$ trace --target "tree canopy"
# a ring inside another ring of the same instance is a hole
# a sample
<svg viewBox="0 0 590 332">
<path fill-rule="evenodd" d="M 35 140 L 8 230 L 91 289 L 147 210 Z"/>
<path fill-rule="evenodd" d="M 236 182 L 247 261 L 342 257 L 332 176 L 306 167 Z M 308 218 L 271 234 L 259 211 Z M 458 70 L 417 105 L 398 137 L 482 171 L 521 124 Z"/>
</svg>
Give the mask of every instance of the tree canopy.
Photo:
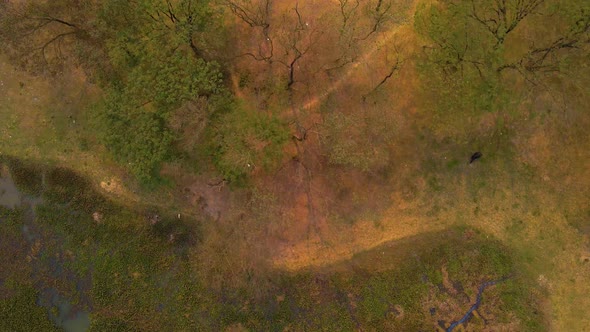
<svg viewBox="0 0 590 332">
<path fill-rule="evenodd" d="M 424 102 L 439 120 L 432 123 L 445 133 L 445 126 L 456 132 L 457 126 L 464 128 L 471 126 L 477 117 L 488 112 L 495 112 L 512 107 L 509 100 L 518 101 L 517 86 L 535 86 L 546 81 L 552 76 L 562 72 L 572 72 L 570 59 L 581 54 L 587 54 L 590 35 L 590 11 L 587 3 L 537 0 L 494 0 L 472 1 L 444 0 L 420 7 L 416 13 L 415 28 L 424 39 L 425 43 L 420 63 L 423 85 L 427 95 L 436 96 Z M 515 86 L 520 80 L 524 83 Z"/>
</svg>

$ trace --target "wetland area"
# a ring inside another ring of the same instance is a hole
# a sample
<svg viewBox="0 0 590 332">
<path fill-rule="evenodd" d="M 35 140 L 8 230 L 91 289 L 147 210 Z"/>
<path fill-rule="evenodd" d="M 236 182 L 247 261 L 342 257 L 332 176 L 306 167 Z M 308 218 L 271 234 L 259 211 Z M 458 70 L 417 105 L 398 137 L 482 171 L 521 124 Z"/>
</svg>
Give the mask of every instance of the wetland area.
<svg viewBox="0 0 590 332">
<path fill-rule="evenodd" d="M 552 331 L 590 331 L 590 238 L 590 2 L 570 0 L 155 0 L 0 0 L 0 331 L 112 332 L 117 331 Z"/>
</svg>

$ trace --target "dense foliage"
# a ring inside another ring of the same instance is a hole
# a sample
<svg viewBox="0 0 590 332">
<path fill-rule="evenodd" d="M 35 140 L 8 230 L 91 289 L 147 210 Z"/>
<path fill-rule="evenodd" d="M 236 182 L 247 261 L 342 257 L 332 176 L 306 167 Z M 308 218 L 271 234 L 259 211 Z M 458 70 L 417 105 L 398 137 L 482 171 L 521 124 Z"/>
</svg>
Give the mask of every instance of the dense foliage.
<svg viewBox="0 0 590 332">
<path fill-rule="evenodd" d="M 99 108 L 98 118 L 104 143 L 116 159 L 126 165 L 141 181 L 148 182 L 156 175 L 161 163 L 173 154 L 173 144 L 176 134 L 169 128 L 168 121 L 171 112 L 190 100 L 217 93 L 221 88 L 221 74 L 217 63 L 202 58 L 193 39 L 197 33 L 204 31 L 209 25 L 215 24 L 215 20 L 208 20 L 212 14 L 206 2 L 185 1 L 169 12 L 162 1 L 149 1 L 133 2 L 109 1 L 104 4 L 99 17 L 104 34 L 109 62 L 106 100 Z M 163 17 L 168 12 L 168 21 Z"/>
<path fill-rule="evenodd" d="M 30 3 L 7 5 L 7 18 L 2 20 L 7 29 L 21 33 L 26 32 L 28 45 L 41 44 L 41 47 L 30 52 L 19 46 L 25 40 L 3 33 L 2 38 L 8 41 L 16 62 L 21 55 L 24 68 L 41 68 L 56 73 L 66 61 L 78 63 L 104 90 L 103 98 L 94 108 L 95 127 L 98 137 L 116 161 L 130 170 L 133 175 L 143 183 L 154 182 L 163 162 L 171 159 L 180 153 L 195 150 L 181 145 L 187 141 L 180 124 L 194 122 L 194 118 L 205 118 L 205 126 L 214 114 L 224 113 L 216 118 L 217 124 L 210 128 L 209 139 L 220 140 L 214 142 L 200 141 L 197 145 L 215 147 L 210 155 L 226 180 L 235 181 L 247 174 L 246 163 L 236 159 L 237 154 L 255 164 L 267 167 L 280 158 L 280 146 L 285 140 L 284 128 L 276 119 L 246 112 L 236 107 L 224 86 L 222 69 L 211 52 L 217 42 L 213 41 L 223 30 L 219 13 L 208 1 L 186 0 L 172 2 L 157 0 L 126 1 L 110 0 L 83 4 L 75 1 L 75 6 L 69 8 L 70 1 L 52 3 Z M 255 148 L 244 143 L 245 135 L 260 140 L 260 144 L 270 146 L 254 153 Z M 198 100 L 198 108 L 182 114 L 183 119 L 178 119 L 178 108 Z M 258 152 L 262 159 L 255 160 Z M 173 116 L 175 125 L 171 124 Z"/>
</svg>

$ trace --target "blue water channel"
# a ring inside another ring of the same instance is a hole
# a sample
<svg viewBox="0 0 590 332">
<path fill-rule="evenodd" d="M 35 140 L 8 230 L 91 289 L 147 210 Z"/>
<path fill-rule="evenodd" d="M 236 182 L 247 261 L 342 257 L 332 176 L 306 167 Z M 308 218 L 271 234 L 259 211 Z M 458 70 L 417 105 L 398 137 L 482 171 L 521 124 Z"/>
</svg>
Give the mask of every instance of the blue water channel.
<svg viewBox="0 0 590 332">
<path fill-rule="evenodd" d="M 464 323 L 469 320 L 474 311 L 478 309 L 481 303 L 482 299 L 482 295 L 486 288 L 501 282 L 505 281 L 509 277 L 503 277 L 503 278 L 493 281 L 484 282 L 479 288 L 478 291 L 475 303 L 474 303 L 463 317 L 458 321 L 452 323 L 446 331 L 449 332 L 453 331 L 457 326 Z"/>
</svg>

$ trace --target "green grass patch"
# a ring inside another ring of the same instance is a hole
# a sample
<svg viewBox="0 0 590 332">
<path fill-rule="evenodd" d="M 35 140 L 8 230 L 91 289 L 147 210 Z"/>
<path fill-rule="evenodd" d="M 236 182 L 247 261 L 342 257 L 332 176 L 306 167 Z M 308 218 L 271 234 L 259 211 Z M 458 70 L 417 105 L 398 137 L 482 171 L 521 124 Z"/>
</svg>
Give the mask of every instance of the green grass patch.
<svg viewBox="0 0 590 332">
<path fill-rule="evenodd" d="M 396 330 L 400 331 L 429 330 L 436 328 L 439 319 L 445 320 L 447 326 L 466 312 L 472 303 L 463 301 L 467 295 L 473 302 L 479 286 L 484 282 L 511 275 L 516 271 L 515 263 L 507 249 L 495 241 L 486 239 L 484 235 L 470 229 L 454 229 L 444 232 L 427 234 L 358 255 L 350 261 L 332 267 L 279 277 L 275 287 L 264 300 L 259 301 L 257 309 L 233 312 L 225 322 L 229 325 L 239 324 L 252 330 L 282 330 L 286 329 L 327 331 L 335 329 L 345 331 L 362 330 Z M 483 305 L 499 321 L 507 321 L 515 314 L 523 326 L 536 330 L 543 329 L 542 320 L 533 298 L 530 286 L 521 278 L 512 278 L 509 282 L 501 283 L 486 290 Z M 461 311 L 443 312 L 433 316 L 425 303 L 442 310 L 444 301 L 456 302 Z M 453 290 L 445 288 L 444 277 L 453 285 Z M 448 271 L 448 276 L 443 277 L 442 269 Z M 476 322 L 483 326 L 485 322 Z"/>
<path fill-rule="evenodd" d="M 13 288 L 14 293 L 7 298 L 0 299 L 0 331 L 26 332 L 35 331 L 59 331 L 50 320 L 47 314 L 46 309 L 36 304 L 39 294 L 31 285 L 17 283 Z"/>
<path fill-rule="evenodd" d="M 208 286 L 189 259 L 208 259 L 195 254 L 201 235 L 193 223 L 188 223 L 155 208 L 133 210 L 110 201 L 93 191 L 85 179 L 65 169 L 42 169 L 45 180 L 41 189 L 44 202 L 37 207 L 35 225 L 44 245 L 39 255 L 38 264 L 49 264 L 54 257 L 60 257 L 64 271 L 74 276 L 67 283 L 60 277 L 53 277 L 61 294 L 69 294 L 73 303 L 82 303 L 86 298 L 93 307 L 91 331 L 156 330 L 220 330 L 239 326 L 252 330 L 311 330 L 316 331 L 391 330 L 429 330 L 437 326 L 439 319 L 448 323 L 461 317 L 471 304 L 460 299 L 473 299 L 478 287 L 484 282 L 512 274 L 518 269 L 509 251 L 497 242 L 474 230 L 463 228 L 413 237 L 362 253 L 341 264 L 292 274 L 279 271 L 266 271 L 263 284 L 255 280 L 250 272 L 238 276 L 244 281 L 233 285 L 223 280 L 221 287 Z M 486 291 L 484 303 L 490 305 L 486 310 L 500 321 L 515 315 L 526 328 L 542 329 L 542 320 L 537 311 L 531 286 L 522 278 L 513 278 L 510 283 L 500 284 Z M 456 301 L 458 310 L 430 315 L 429 306 L 441 306 L 444 301 Z M 3 219 L 19 219 L 24 213 L 5 209 L 1 211 Z M 86 287 L 78 288 L 81 280 L 89 280 Z M 18 286 L 18 292 L 25 291 L 24 286 Z"/>
</svg>

